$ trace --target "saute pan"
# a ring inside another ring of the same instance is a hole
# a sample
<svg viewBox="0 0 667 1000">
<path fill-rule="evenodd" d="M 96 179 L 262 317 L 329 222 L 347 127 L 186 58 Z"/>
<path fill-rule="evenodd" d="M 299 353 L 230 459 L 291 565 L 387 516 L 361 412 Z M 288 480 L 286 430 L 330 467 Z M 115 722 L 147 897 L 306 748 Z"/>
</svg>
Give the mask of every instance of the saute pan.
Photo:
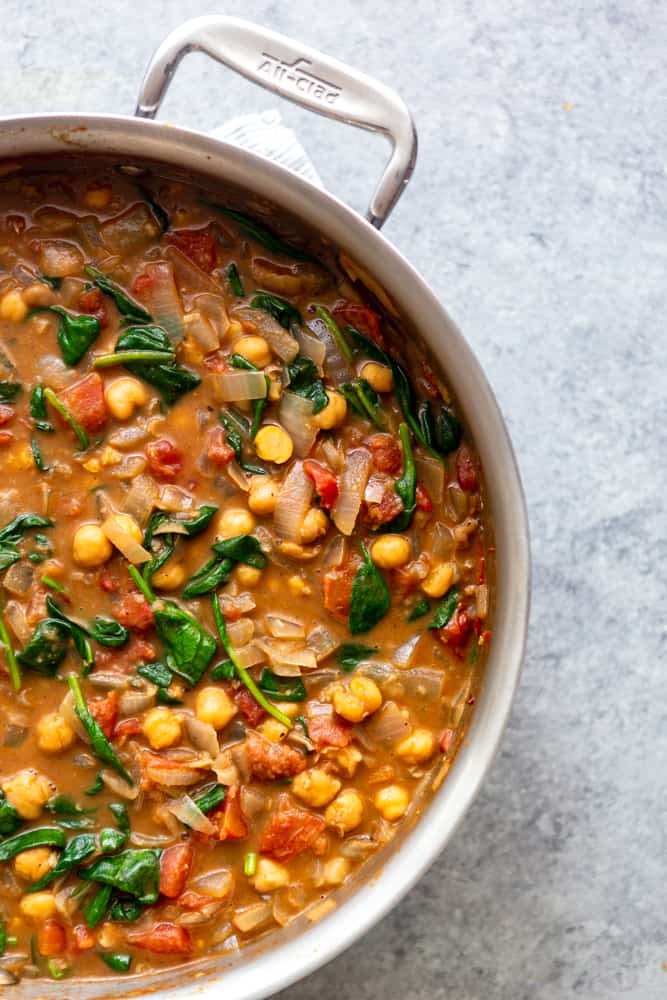
<svg viewBox="0 0 667 1000">
<path fill-rule="evenodd" d="M 145 163 L 161 164 L 212 184 L 244 189 L 250 200 L 267 201 L 319 233 L 371 275 L 376 292 L 389 297 L 406 336 L 419 336 L 445 373 L 471 431 L 482 463 L 495 537 L 497 568 L 493 637 L 484 679 L 465 740 L 443 784 L 412 826 L 407 826 L 362 872 L 361 880 L 338 891 L 336 909 L 314 925 L 302 917 L 271 937 L 239 952 L 205 956 L 181 970 L 104 983 L 85 982 L 58 986 L 62 996 L 82 998 L 151 994 L 163 1000 L 225 996 L 225 1000 L 258 1000 L 280 990 L 335 957 L 391 909 L 426 870 L 447 843 L 477 793 L 498 748 L 520 674 L 528 620 L 530 575 L 528 529 L 523 493 L 509 436 L 492 392 L 474 354 L 427 284 L 380 231 L 411 175 L 418 145 L 413 122 L 404 103 L 391 89 L 329 57 L 278 34 L 233 17 L 209 16 L 189 21 L 171 33 L 153 56 L 143 82 L 135 116 L 36 114 L 0 120 L 0 159 L 20 159 L 27 156 L 113 157 L 127 171 L 146 169 Z M 336 198 L 268 160 L 201 133 L 153 121 L 179 61 L 190 51 L 201 51 L 271 91 L 319 114 L 383 135 L 391 144 L 391 154 L 364 219 Z M 43 996 L 44 986 L 23 981 L 19 990 L 24 997 Z"/>
</svg>

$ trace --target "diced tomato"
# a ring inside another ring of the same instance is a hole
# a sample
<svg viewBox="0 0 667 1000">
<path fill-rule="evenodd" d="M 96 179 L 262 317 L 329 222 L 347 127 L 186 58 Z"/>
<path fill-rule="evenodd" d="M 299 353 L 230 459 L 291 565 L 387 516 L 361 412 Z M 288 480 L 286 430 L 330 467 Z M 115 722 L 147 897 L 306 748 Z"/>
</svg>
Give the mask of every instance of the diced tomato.
<svg viewBox="0 0 667 1000">
<path fill-rule="evenodd" d="M 108 319 L 104 297 L 100 289 L 96 287 L 82 291 L 79 296 L 78 303 L 79 310 L 84 313 L 91 315 L 98 319 L 100 325 L 100 329 L 104 329 L 107 325 Z"/>
<path fill-rule="evenodd" d="M 93 372 L 60 393 L 60 398 L 62 402 L 86 431 L 95 432 L 100 431 L 106 422 L 108 415 L 104 394 L 104 383 L 99 373 Z"/>
<path fill-rule="evenodd" d="M 146 293 L 154 287 L 155 281 L 155 277 L 151 274 L 146 274 L 144 273 L 137 276 L 134 281 L 132 287 L 132 291 L 138 298 L 142 298 Z"/>
<path fill-rule="evenodd" d="M 129 944 L 160 954 L 168 954 L 189 955 L 192 951 L 192 942 L 189 932 L 186 927 L 167 921 L 157 923 L 148 928 L 141 930 L 132 930 L 128 932 L 127 939 Z"/>
<path fill-rule="evenodd" d="M 474 462 L 471 454 L 467 446 L 463 445 L 459 448 L 456 457 L 456 469 L 458 482 L 462 489 L 467 492 L 474 492 L 478 487 L 478 480 Z"/>
<path fill-rule="evenodd" d="M 198 267 L 207 273 L 211 272 L 217 264 L 217 248 L 215 238 L 208 232 L 201 230 L 181 230 L 170 233 L 166 238 L 166 242 L 173 244 Z"/>
<path fill-rule="evenodd" d="M 99 572 L 98 580 L 100 588 L 107 593 L 115 593 L 119 590 L 119 585 L 117 580 L 106 565 Z"/>
<path fill-rule="evenodd" d="M 59 517 L 75 517 L 81 514 L 86 504 L 86 498 L 83 494 L 66 493 L 56 499 L 56 509 Z"/>
<path fill-rule="evenodd" d="M 13 407 L 5 404 L 0 404 L 0 427 L 4 427 L 11 422 L 14 416 L 15 412 Z"/>
<path fill-rule="evenodd" d="M 143 595 L 136 591 L 123 596 L 116 613 L 119 622 L 124 626 L 142 631 L 146 631 L 154 625 L 154 618 L 151 606 Z"/>
<path fill-rule="evenodd" d="M 379 527 L 390 522 L 402 512 L 404 508 L 403 502 L 396 491 L 393 484 L 388 484 L 380 501 L 371 503 L 364 502 L 364 510 L 363 517 L 365 522 L 373 527 Z"/>
<path fill-rule="evenodd" d="M 0 447 L 5 447 L 12 443 L 13 439 L 13 434 L 9 431 L 4 430 L 0 432 Z"/>
<path fill-rule="evenodd" d="M 335 475 L 328 467 L 321 463 L 310 459 L 304 461 L 303 467 L 305 472 L 314 483 L 315 491 L 319 497 L 322 508 L 329 511 L 334 505 L 338 497 L 339 491 L 337 480 Z"/>
<path fill-rule="evenodd" d="M 323 578 L 323 604 L 326 610 L 340 622 L 347 623 L 350 611 L 350 604 L 353 581 L 360 563 L 360 558 L 356 556 L 349 559 L 341 566 L 328 571 Z"/>
<path fill-rule="evenodd" d="M 147 444 L 145 451 L 149 468 L 156 477 L 168 481 L 175 480 L 181 472 L 183 467 L 183 453 L 173 442 L 167 439 L 160 439 Z"/>
<path fill-rule="evenodd" d="M 73 947 L 75 951 L 82 951 L 91 949 L 96 946 L 96 938 L 92 931 L 84 924 L 76 924 L 72 929 Z"/>
<path fill-rule="evenodd" d="M 352 727 L 342 719 L 334 716 L 308 716 L 308 732 L 311 740 L 318 751 L 328 747 L 342 748 L 350 744 L 352 738 Z"/>
<path fill-rule="evenodd" d="M 215 351 L 208 354 L 204 359 L 204 366 L 210 371 L 217 374 L 221 374 L 232 369 L 231 368 L 227 359 L 227 355 L 220 351 Z"/>
<path fill-rule="evenodd" d="M 367 336 L 383 349 L 385 345 L 381 329 L 380 316 L 371 308 L 362 304 L 346 302 L 338 302 L 331 312 L 339 323 L 348 324 Z"/>
<path fill-rule="evenodd" d="M 424 486 L 419 482 L 417 482 L 416 489 L 415 500 L 417 509 L 427 513 L 433 512 L 433 503 Z"/>
<path fill-rule="evenodd" d="M 472 620 L 466 611 L 458 607 L 447 625 L 443 628 L 436 630 L 436 636 L 442 643 L 456 649 L 463 645 L 467 639 L 472 626 Z"/>
<path fill-rule="evenodd" d="M 118 714 L 119 693 L 114 690 L 109 692 L 106 696 L 90 700 L 88 704 L 90 712 L 101 728 L 105 735 L 109 739 L 113 736 Z"/>
<path fill-rule="evenodd" d="M 67 936 L 64 928 L 56 919 L 48 918 L 39 923 L 37 930 L 37 947 L 40 954 L 45 957 L 53 957 L 61 955 L 67 948 Z"/>
<path fill-rule="evenodd" d="M 237 688 L 233 693 L 233 698 L 240 711 L 252 727 L 256 726 L 262 721 L 266 714 L 265 710 L 256 700 L 246 687 Z"/>
<path fill-rule="evenodd" d="M 276 743 L 251 732 L 246 739 L 246 748 L 250 770 L 253 777 L 261 781 L 269 781 L 296 775 L 306 768 L 306 760 L 302 753 L 290 746 Z"/>
<path fill-rule="evenodd" d="M 192 867 L 194 852 L 191 844 L 187 843 L 174 845 L 164 850 L 160 857 L 160 867 L 159 890 L 162 895 L 172 899 L 177 898 L 183 891 Z"/>
<path fill-rule="evenodd" d="M 142 731 L 142 725 L 141 720 L 135 717 L 130 717 L 119 722 L 115 725 L 113 733 L 113 739 L 118 742 L 122 747 L 130 737 L 140 735 Z"/>
<path fill-rule="evenodd" d="M 450 748 L 453 742 L 455 735 L 455 731 L 448 728 L 443 731 L 439 743 L 439 748 L 442 753 L 446 753 Z"/>
<path fill-rule="evenodd" d="M 440 393 L 436 375 L 433 369 L 428 363 L 424 362 L 421 366 L 421 370 L 418 376 L 418 382 L 428 396 L 435 400 L 440 399 Z"/>
<path fill-rule="evenodd" d="M 382 433 L 372 435 L 367 443 L 370 449 L 375 467 L 379 472 L 396 474 L 402 470 L 402 451 L 399 443 L 396 438 L 389 434 Z"/>
<path fill-rule="evenodd" d="M 234 459 L 235 455 L 234 449 L 228 444 L 226 434 L 224 428 L 220 426 L 215 426 L 209 434 L 207 445 L 207 457 L 213 464 L 219 467 L 225 467 Z"/>
<path fill-rule="evenodd" d="M 248 826 L 241 807 L 240 792 L 240 786 L 234 785 L 228 787 L 224 801 L 214 810 L 209 814 L 209 818 L 217 828 L 216 836 L 219 841 L 242 839 L 248 835 Z"/>
<path fill-rule="evenodd" d="M 263 832 L 260 843 L 260 852 L 273 856 L 278 861 L 287 861 L 311 847 L 324 830 L 326 825 L 323 818 L 300 808 L 285 808 L 274 814 L 270 819 Z"/>
</svg>

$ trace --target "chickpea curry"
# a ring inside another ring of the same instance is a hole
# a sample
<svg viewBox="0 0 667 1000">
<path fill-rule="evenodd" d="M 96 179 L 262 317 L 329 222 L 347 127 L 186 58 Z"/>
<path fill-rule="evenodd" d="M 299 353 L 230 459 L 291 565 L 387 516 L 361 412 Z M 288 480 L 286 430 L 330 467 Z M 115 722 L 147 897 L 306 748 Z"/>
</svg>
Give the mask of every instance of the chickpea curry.
<svg viewBox="0 0 667 1000">
<path fill-rule="evenodd" d="M 336 905 L 331 895 L 418 812 L 421 793 L 438 787 L 459 744 L 490 639 L 487 564 L 491 550 L 478 461 L 443 381 L 383 306 L 383 293 L 346 256 L 312 244 L 263 205 L 243 204 L 153 172 L 134 177 L 102 161 L 82 167 L 25 162 L 4 165 L 0 175 L 0 469 L 0 986 L 32 977 L 131 975 L 234 949 L 302 915 L 314 921 Z"/>
</svg>

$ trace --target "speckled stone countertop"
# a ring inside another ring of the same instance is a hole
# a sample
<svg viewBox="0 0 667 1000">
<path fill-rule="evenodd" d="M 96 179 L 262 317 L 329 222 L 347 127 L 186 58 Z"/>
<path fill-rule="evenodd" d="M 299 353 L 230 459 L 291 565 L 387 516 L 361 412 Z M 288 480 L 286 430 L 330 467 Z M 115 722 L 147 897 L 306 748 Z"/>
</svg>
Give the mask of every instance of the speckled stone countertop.
<svg viewBox="0 0 667 1000">
<path fill-rule="evenodd" d="M 431 282 L 475 349 L 497 393 L 516 446 L 530 508 L 535 576 L 531 634 L 524 677 L 501 753 L 478 799 L 440 860 L 397 909 L 351 950 L 285 994 L 293 1000 L 560 1000 L 564 998 L 655 1000 L 666 996 L 665 871 L 667 736 L 665 689 L 667 566 L 666 468 L 667 156 L 665 63 L 667 6 L 654 0 L 504 0 L 414 0 L 411 4 L 347 0 L 326 4 L 248 1 L 236 12 L 302 38 L 396 86 L 413 110 L 421 137 L 418 171 L 385 231 Z M 131 113 L 143 66 L 164 34 L 184 18 L 225 8 L 198 0 L 48 4 L 31 0 L 3 0 L 0 42 L 0 114 L 57 109 Z M 297 129 L 328 187 L 363 208 L 386 151 L 378 141 L 281 105 L 285 119 Z M 275 100 L 198 55 L 186 59 L 163 111 L 174 122 L 208 130 L 233 114 L 275 106 Z"/>
</svg>

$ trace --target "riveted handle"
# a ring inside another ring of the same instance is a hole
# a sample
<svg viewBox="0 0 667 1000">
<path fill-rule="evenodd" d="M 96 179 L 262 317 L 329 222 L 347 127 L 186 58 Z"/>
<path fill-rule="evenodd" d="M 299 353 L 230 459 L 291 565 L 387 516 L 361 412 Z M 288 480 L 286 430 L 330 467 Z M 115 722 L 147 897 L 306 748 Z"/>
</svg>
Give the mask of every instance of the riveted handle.
<svg viewBox="0 0 667 1000">
<path fill-rule="evenodd" d="M 331 57 L 280 34 L 235 17 L 219 15 L 210 15 L 189 20 L 170 33 L 153 55 L 144 76 L 135 115 L 154 119 L 180 60 L 189 52 L 201 51 L 270 91 L 319 114 L 385 136 L 391 144 L 391 155 L 370 202 L 366 218 L 380 229 L 398 200 L 414 169 L 417 151 L 417 135 L 409 110 L 401 98 L 390 88 Z"/>
</svg>

